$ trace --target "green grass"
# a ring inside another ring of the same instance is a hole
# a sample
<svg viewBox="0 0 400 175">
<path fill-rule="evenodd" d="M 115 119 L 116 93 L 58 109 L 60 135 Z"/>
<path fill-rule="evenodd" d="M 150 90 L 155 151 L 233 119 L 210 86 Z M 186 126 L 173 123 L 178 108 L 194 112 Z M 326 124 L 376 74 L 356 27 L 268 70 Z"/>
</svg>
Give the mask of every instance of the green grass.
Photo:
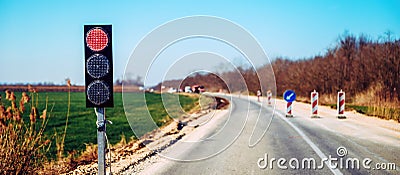
<svg viewBox="0 0 400 175">
<path fill-rule="evenodd" d="M 71 92 L 71 107 L 67 132 L 65 140 L 65 153 L 73 151 L 77 151 L 79 152 L 85 149 L 85 144 L 90 143 L 97 143 L 96 115 L 93 108 L 86 108 L 85 101 L 85 94 L 82 92 Z M 48 113 L 54 104 L 54 106 L 45 134 L 50 137 L 53 136 L 57 132 L 60 137 L 64 130 L 66 120 L 68 100 L 68 92 L 42 92 L 37 94 L 38 96 L 38 110 L 40 114 L 45 107 L 46 97 L 48 97 Z M 114 108 L 106 108 L 106 118 L 114 123 L 111 125 L 107 125 L 107 135 L 111 144 L 115 144 L 121 140 L 121 135 L 123 135 L 127 138 L 135 137 L 125 115 L 121 93 L 114 93 Z M 162 103 L 160 94 L 147 93 L 146 96 L 147 107 L 149 110 L 154 121 L 160 126 L 171 120 L 164 108 Z M 168 94 L 169 97 L 179 97 L 182 107 L 186 111 L 197 105 L 198 98 L 172 94 Z M 141 118 L 147 111 L 145 107 L 133 107 L 134 114 L 130 117 L 136 120 L 135 121 L 140 123 Z M 133 104 L 143 98 L 141 94 L 135 93 L 125 93 L 126 98 L 131 99 Z M 23 117 L 25 121 L 29 121 L 29 114 L 30 108 L 27 104 Z M 51 157 L 55 157 L 56 153 L 55 139 L 53 139 L 52 147 L 50 151 Z M 5 97 L 4 92 L 1 92 L 2 100 L 3 103 L 10 103 L 3 98 Z M 22 93 L 15 93 L 18 103 Z"/>
</svg>

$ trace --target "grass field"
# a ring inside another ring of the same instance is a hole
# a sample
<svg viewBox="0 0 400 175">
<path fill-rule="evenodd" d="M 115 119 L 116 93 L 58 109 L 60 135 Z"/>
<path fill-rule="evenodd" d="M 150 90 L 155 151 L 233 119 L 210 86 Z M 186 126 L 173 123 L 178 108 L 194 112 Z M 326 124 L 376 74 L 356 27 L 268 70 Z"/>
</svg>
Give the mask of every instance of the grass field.
<svg viewBox="0 0 400 175">
<path fill-rule="evenodd" d="M 97 143 L 96 115 L 93 108 L 86 108 L 85 103 L 85 94 L 81 92 L 71 92 L 71 105 L 67 132 L 65 140 L 65 153 L 73 151 L 77 151 L 79 152 L 85 149 L 85 144 L 90 143 Z M 48 137 L 53 137 L 52 141 L 52 146 L 50 151 L 51 157 L 56 157 L 56 151 L 55 140 L 54 136 L 56 132 L 60 137 L 63 133 L 65 125 L 68 106 L 68 92 L 41 92 L 30 98 L 38 98 L 38 111 L 41 113 L 46 104 L 46 97 L 48 100 L 48 113 L 52 107 L 53 108 L 48 125 L 45 132 Z M 134 138 L 134 135 L 125 116 L 122 99 L 122 93 L 114 93 L 114 108 L 106 108 L 106 118 L 114 123 L 111 125 L 107 125 L 107 134 L 111 144 L 114 144 L 120 141 L 123 134 L 126 138 Z M 171 120 L 163 107 L 160 94 L 155 94 L 149 93 L 146 94 L 147 106 L 151 114 L 153 119 L 159 126 Z M 194 96 L 190 96 L 179 95 L 180 103 L 185 111 L 189 110 L 198 104 L 198 98 Z M 141 98 L 141 95 L 137 93 L 125 93 L 126 96 L 134 101 Z M 27 104 L 23 117 L 25 121 L 29 121 L 29 116 L 30 108 Z M 136 111 L 138 119 L 140 119 L 140 115 L 147 110 L 142 108 Z M 21 93 L 15 93 L 18 102 L 21 97 Z M 3 99 L 2 102 L 8 105 L 9 101 Z M 4 97 L 4 93 L 0 92 L 1 96 Z M 173 96 L 176 94 L 171 94 L 169 95 Z"/>
</svg>

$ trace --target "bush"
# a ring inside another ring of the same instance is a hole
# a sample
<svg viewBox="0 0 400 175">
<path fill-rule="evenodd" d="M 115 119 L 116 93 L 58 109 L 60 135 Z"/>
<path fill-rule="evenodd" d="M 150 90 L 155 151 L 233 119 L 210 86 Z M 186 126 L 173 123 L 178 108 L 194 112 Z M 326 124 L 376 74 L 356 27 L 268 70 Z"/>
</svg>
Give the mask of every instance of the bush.
<svg viewBox="0 0 400 175">
<path fill-rule="evenodd" d="M 13 92 L 10 91 L 6 91 L 6 100 L 4 104 L 0 99 L 0 174 L 30 174 L 35 172 L 41 168 L 43 163 L 47 160 L 46 155 L 51 142 L 43 133 L 48 122 L 47 107 L 46 107 L 40 116 L 36 106 L 34 100 L 30 100 L 32 95 L 34 98 L 35 93 L 31 93 L 31 97 L 24 93 L 23 93 L 18 107 L 16 103 L 16 98 Z M 25 108 L 26 104 L 29 108 L 30 113 L 24 116 Z M 27 123 L 23 120 L 25 119 L 30 121 Z"/>
</svg>

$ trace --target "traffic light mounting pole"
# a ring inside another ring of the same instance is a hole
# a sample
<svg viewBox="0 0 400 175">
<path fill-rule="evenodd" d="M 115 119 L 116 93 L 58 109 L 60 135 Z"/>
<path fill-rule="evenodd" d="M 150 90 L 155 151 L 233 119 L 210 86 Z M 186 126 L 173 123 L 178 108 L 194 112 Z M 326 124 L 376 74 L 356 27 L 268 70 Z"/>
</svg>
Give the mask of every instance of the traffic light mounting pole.
<svg viewBox="0 0 400 175">
<path fill-rule="evenodd" d="M 106 164 L 105 160 L 106 146 L 106 125 L 107 121 L 105 115 L 105 107 L 113 107 L 114 103 L 113 98 L 113 83 L 112 38 L 112 25 L 84 25 L 84 34 L 85 68 L 85 83 L 86 105 L 87 108 L 95 107 L 95 112 L 97 116 L 97 132 L 98 154 L 98 175 L 106 175 Z"/>
<path fill-rule="evenodd" d="M 105 108 L 99 107 L 101 108 L 95 108 L 95 110 L 97 117 L 97 123 L 96 121 L 97 127 L 97 132 L 98 152 L 98 174 L 101 175 L 105 175 L 106 173 L 106 169 L 105 164 L 106 166 L 105 158 L 106 140 L 105 136 L 106 132 L 106 123 L 105 112 Z"/>
</svg>

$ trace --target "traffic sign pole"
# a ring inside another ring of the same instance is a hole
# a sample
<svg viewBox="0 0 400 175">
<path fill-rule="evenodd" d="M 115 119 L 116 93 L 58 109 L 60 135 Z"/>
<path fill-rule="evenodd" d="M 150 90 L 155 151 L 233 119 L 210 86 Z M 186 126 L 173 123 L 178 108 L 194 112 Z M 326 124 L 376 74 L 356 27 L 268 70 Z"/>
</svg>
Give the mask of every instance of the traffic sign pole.
<svg viewBox="0 0 400 175">
<path fill-rule="evenodd" d="M 293 117 L 292 112 L 292 102 L 287 102 L 287 112 L 286 117 Z"/>
<path fill-rule="evenodd" d="M 287 112 L 286 117 L 293 117 L 292 112 L 292 102 L 295 101 L 296 97 L 296 95 L 294 91 L 292 90 L 286 90 L 283 95 L 284 100 L 287 102 L 287 110 L 286 110 Z"/>
<path fill-rule="evenodd" d="M 102 107 L 98 108 L 95 108 L 95 110 L 97 117 L 97 123 L 96 121 L 97 127 L 97 133 L 98 153 L 98 174 L 101 175 L 105 175 L 106 173 L 106 166 L 105 168 L 106 163 L 105 159 L 106 145 L 106 140 L 105 136 L 106 132 L 106 125 L 105 112 L 105 108 L 100 108 Z"/>
</svg>

